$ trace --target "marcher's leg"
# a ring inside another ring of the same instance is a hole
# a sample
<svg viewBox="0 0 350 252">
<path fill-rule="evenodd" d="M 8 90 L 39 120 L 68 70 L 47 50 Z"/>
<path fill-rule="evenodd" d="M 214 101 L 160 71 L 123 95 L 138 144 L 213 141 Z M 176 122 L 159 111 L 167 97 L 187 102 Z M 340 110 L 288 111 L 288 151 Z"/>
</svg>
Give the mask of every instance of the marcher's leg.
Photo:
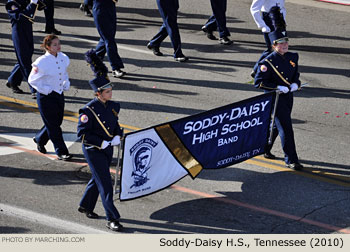
<svg viewBox="0 0 350 252">
<path fill-rule="evenodd" d="M 211 15 L 207 21 L 205 25 L 206 29 L 207 27 L 208 32 L 212 32 L 217 30 L 217 21 L 214 15 Z"/>
<path fill-rule="evenodd" d="M 220 38 L 226 37 L 230 36 L 230 33 L 226 25 L 226 14 L 227 4 L 227 0 L 219 0 L 221 1 L 214 0 L 210 0 L 211 4 L 214 16 L 215 16 L 217 24 L 217 26 L 219 30 Z"/>
<path fill-rule="evenodd" d="M 53 33 L 60 36 L 61 32 L 55 29 L 54 18 L 54 0 L 45 0 L 46 7 L 44 10 L 45 18 L 46 22 L 45 29 L 45 33 Z"/>
<path fill-rule="evenodd" d="M 213 35 L 213 31 L 216 31 L 217 29 L 217 24 L 216 19 L 214 15 L 212 15 L 208 20 L 205 25 L 201 28 L 204 33 L 206 34 L 209 39 L 213 40 L 217 40 L 217 38 Z"/>
<path fill-rule="evenodd" d="M 114 11 L 102 12 L 95 8 L 93 8 L 94 16 L 96 27 L 101 39 L 96 49 L 98 57 L 102 55 L 102 40 L 104 43 L 106 52 L 113 71 L 118 70 L 125 67 L 122 60 L 118 53 L 117 45 L 115 41 L 116 27 L 116 13 L 114 7 Z M 101 17 L 102 13 L 105 16 Z"/>
<path fill-rule="evenodd" d="M 178 2 L 177 0 L 175 1 L 165 1 L 157 0 L 158 7 L 164 23 L 166 27 L 167 32 L 170 38 L 172 45 L 174 49 L 174 58 L 184 57 L 181 47 L 181 40 L 178 26 L 177 21 L 177 12 L 179 7 Z"/>
<path fill-rule="evenodd" d="M 149 44 L 153 47 L 157 47 L 159 48 L 162 42 L 168 35 L 165 24 L 163 23 L 161 27 L 160 28 L 159 32 L 150 40 Z"/>
<path fill-rule="evenodd" d="M 8 78 L 6 85 L 9 89 L 10 87 L 14 93 L 18 93 L 20 94 L 24 92 L 19 88 L 19 87 L 23 79 L 23 77 L 22 72 L 21 72 L 19 63 L 16 63 Z"/>
<path fill-rule="evenodd" d="M 97 187 L 106 213 L 106 217 L 108 221 L 117 220 L 121 217 L 113 202 L 113 189 L 112 182 L 109 169 L 113 152 L 112 147 L 107 147 L 108 149 L 101 151 L 94 148 L 90 149 L 84 150 L 84 155 L 86 159 L 89 164 L 93 177 Z"/>
<path fill-rule="evenodd" d="M 276 116 L 275 121 L 281 140 L 282 148 L 284 152 L 285 156 L 285 164 L 299 163 L 298 157 L 296 151 L 294 136 L 291 117 L 292 107 L 293 101 L 292 94 L 288 94 L 286 95 L 280 95 L 280 97 L 276 112 Z"/>
<path fill-rule="evenodd" d="M 96 204 L 99 194 L 98 188 L 94 179 L 95 178 L 91 178 L 89 182 L 86 187 L 85 191 L 79 205 L 85 209 L 92 212 L 95 208 Z"/>
<path fill-rule="evenodd" d="M 38 100 L 37 98 L 40 113 L 47 130 L 48 135 L 53 144 L 55 148 L 55 151 L 58 156 L 64 155 L 68 155 L 69 153 L 64 141 L 61 126 L 63 120 L 64 108 L 64 95 L 62 94 L 60 95 L 55 92 L 53 92 L 48 95 L 38 94 Z"/>
</svg>

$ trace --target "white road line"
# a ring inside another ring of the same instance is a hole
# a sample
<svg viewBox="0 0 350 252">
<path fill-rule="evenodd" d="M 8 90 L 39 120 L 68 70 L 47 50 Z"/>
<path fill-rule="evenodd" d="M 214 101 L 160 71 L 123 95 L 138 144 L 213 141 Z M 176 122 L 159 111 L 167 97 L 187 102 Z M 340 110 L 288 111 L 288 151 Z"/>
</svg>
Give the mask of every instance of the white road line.
<svg viewBox="0 0 350 252">
<path fill-rule="evenodd" d="M 149 50 L 145 50 L 133 48 L 134 47 L 125 46 L 118 44 L 117 45 L 118 49 L 121 49 L 130 51 L 135 52 L 146 54 L 153 55 L 153 52 Z M 96 44 L 98 43 L 98 41 L 82 38 L 75 36 L 67 36 L 65 37 L 70 37 L 75 39 L 77 40 L 84 41 L 89 43 Z M 146 45 L 145 46 L 146 48 Z"/>
<path fill-rule="evenodd" d="M 15 142 L 15 144 L 10 146 L 0 146 L 0 156 L 4 155 L 8 155 L 22 152 L 23 151 L 12 147 L 21 147 L 25 149 L 31 150 L 35 150 L 38 148 L 37 147 L 32 138 L 35 136 L 35 133 L 1 133 L 0 138 L 4 138 L 13 142 Z M 77 136 L 76 133 L 63 133 L 63 137 L 67 148 L 71 147 L 77 140 Z M 55 149 L 51 141 L 49 141 L 45 147 L 47 150 L 48 154 L 52 154 L 55 155 Z M 51 160 L 55 159 L 55 157 L 49 156 L 45 156 Z"/>
<path fill-rule="evenodd" d="M 0 210 L 1 210 L 0 214 L 2 214 L 13 217 L 21 219 L 35 223 L 38 223 L 50 227 L 64 230 L 72 233 L 85 234 L 110 234 L 109 232 L 97 229 L 84 225 L 73 222 L 58 219 L 58 218 L 35 212 L 17 207 L 12 206 L 0 203 Z"/>
</svg>

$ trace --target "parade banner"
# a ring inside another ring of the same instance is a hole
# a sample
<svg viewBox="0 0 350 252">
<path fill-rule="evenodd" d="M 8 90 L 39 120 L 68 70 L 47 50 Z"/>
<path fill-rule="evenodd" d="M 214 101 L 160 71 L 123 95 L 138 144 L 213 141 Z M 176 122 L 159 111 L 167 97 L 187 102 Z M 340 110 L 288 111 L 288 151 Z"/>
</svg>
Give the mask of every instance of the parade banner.
<svg viewBox="0 0 350 252">
<path fill-rule="evenodd" d="M 123 158 L 122 166 L 120 200 L 127 200 L 147 195 L 163 189 L 176 182 L 188 174 L 194 179 L 202 169 L 212 169 L 223 168 L 246 160 L 263 153 L 267 142 L 270 123 L 271 119 L 272 101 L 275 92 L 271 92 L 191 116 L 180 119 L 139 131 L 126 134 L 124 141 Z"/>
</svg>

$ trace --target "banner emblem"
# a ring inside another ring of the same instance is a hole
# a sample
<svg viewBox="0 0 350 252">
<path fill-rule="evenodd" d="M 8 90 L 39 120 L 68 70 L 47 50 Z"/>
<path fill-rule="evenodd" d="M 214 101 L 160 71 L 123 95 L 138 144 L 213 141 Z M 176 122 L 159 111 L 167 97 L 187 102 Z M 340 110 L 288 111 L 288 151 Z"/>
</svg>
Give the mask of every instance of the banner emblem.
<svg viewBox="0 0 350 252">
<path fill-rule="evenodd" d="M 149 138 L 144 138 L 135 144 L 130 150 L 130 155 L 132 156 L 133 164 L 133 170 L 131 176 L 132 178 L 133 176 L 133 181 L 134 181 L 130 188 L 130 189 L 134 187 L 139 187 L 147 183 L 148 179 L 149 180 L 147 171 L 151 168 L 151 164 L 152 154 L 153 148 L 157 146 L 158 143 Z"/>
</svg>

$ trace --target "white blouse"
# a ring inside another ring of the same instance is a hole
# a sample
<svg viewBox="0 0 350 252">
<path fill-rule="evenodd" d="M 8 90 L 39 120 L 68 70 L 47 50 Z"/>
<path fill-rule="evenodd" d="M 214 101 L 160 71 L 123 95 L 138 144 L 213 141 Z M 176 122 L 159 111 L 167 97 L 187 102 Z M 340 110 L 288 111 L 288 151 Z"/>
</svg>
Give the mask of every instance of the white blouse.
<svg viewBox="0 0 350 252">
<path fill-rule="evenodd" d="M 70 83 L 68 74 L 67 69 L 69 65 L 70 61 L 67 55 L 59 51 L 56 57 L 47 52 L 35 60 L 32 64 L 32 69 L 28 81 L 30 85 L 34 88 L 40 93 L 46 95 L 50 94 L 53 90 L 54 91 L 61 95 L 63 91 L 67 91 L 70 87 Z"/>
<path fill-rule="evenodd" d="M 279 6 L 283 15 L 284 19 L 286 20 L 285 0 L 253 0 L 252 4 L 250 8 L 251 15 L 252 15 L 254 20 L 258 27 L 258 28 L 267 27 L 266 23 L 263 20 L 261 12 L 269 12 L 270 9 L 274 6 Z"/>
</svg>

